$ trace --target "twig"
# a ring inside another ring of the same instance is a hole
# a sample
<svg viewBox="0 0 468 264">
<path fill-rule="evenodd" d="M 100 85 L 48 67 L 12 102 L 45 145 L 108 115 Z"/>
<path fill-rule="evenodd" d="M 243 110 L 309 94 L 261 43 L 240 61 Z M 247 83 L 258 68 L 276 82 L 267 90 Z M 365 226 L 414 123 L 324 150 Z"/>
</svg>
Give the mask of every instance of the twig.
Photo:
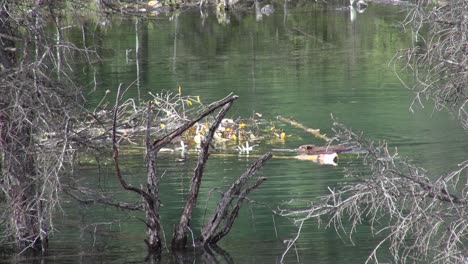
<svg viewBox="0 0 468 264">
<path fill-rule="evenodd" d="M 116 136 L 116 126 L 117 114 L 119 107 L 120 89 L 121 87 L 120 84 L 117 93 L 116 100 L 114 108 L 113 120 L 112 133 L 112 138 L 114 155 L 114 159 L 116 174 L 116 176 L 120 183 L 122 187 L 126 190 L 132 191 L 137 193 L 141 196 L 147 201 L 151 201 L 151 197 L 148 193 L 141 189 L 135 187 L 129 186 L 123 178 L 121 174 L 121 172 L 119 164 L 119 153 L 117 145 Z"/>
<path fill-rule="evenodd" d="M 200 114 L 196 117 L 190 121 L 180 126 L 167 135 L 162 138 L 157 140 L 152 143 L 152 148 L 158 150 L 164 147 L 176 137 L 180 135 L 185 131 L 191 127 L 196 123 L 213 112 L 220 107 L 237 99 L 239 96 L 232 95 L 225 98 L 210 105 Z"/>
<path fill-rule="evenodd" d="M 301 221 L 300 225 L 299 226 L 298 231 L 294 239 L 290 240 L 288 240 L 288 244 L 286 249 L 283 253 L 280 260 L 280 263 L 283 263 L 284 258 L 290 249 L 295 243 L 298 239 L 300 235 L 304 221 Z"/>
</svg>

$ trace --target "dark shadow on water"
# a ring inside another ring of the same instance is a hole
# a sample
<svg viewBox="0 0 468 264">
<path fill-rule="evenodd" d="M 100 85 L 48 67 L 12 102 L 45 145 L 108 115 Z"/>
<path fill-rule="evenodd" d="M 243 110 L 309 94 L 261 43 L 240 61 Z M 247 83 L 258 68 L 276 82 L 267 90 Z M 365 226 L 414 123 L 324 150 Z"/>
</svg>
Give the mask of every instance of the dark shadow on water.
<svg viewBox="0 0 468 264">
<path fill-rule="evenodd" d="M 44 262 L 48 257 L 48 252 L 42 252 L 38 250 L 31 249 L 27 249 L 21 252 L 17 252 L 11 247 L 6 247 L 8 248 L 1 249 L 0 252 L 0 263 L 24 263 L 39 264 L 44 263 Z"/>
<path fill-rule="evenodd" d="M 190 249 L 177 251 L 172 251 L 173 263 L 181 264 L 186 263 L 202 263 L 206 264 L 224 263 L 233 264 L 234 260 L 228 252 L 216 245 L 212 245 L 204 247 L 199 247 L 194 249 Z"/>
<path fill-rule="evenodd" d="M 228 252 L 216 245 L 211 245 L 211 246 L 191 248 L 184 250 L 173 251 L 169 253 L 163 252 L 150 253 L 143 259 L 137 262 L 154 264 L 165 263 L 174 263 L 179 264 L 192 263 L 215 264 L 220 263 L 235 264 L 234 260 Z M 59 261 L 59 263 L 104 263 L 111 261 L 112 257 L 106 256 L 86 255 L 74 255 L 62 256 L 58 258 L 54 258 L 36 251 L 24 252 L 20 255 L 9 252 L 0 251 L 0 263 L 32 263 L 36 264 L 47 263 L 50 261 Z"/>
<path fill-rule="evenodd" d="M 145 263 L 157 264 L 161 263 L 161 257 L 162 259 L 161 252 L 149 252 L 145 259 Z"/>
</svg>

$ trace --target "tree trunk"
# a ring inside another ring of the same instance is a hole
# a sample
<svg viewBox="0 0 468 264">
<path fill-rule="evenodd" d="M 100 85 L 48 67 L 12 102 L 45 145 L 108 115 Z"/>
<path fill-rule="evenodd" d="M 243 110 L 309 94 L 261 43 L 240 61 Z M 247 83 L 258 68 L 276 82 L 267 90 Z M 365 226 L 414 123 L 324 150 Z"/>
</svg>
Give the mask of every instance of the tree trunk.
<svg viewBox="0 0 468 264">
<path fill-rule="evenodd" d="M 144 240 L 148 247 L 149 253 L 149 259 L 153 259 L 152 255 L 157 256 L 161 249 L 161 245 L 160 232 L 161 230 L 159 214 L 160 203 L 159 190 L 160 178 L 157 174 L 157 154 L 160 148 L 153 148 L 150 141 L 151 115 L 152 106 L 150 101 L 147 108 L 147 125 L 145 141 L 146 141 L 146 152 L 147 182 L 146 189 L 133 187 L 127 184 L 123 178 L 120 170 L 119 161 L 119 153 L 117 145 L 116 133 L 117 121 L 117 117 L 119 109 L 120 89 L 121 87 L 119 86 L 117 93 L 114 109 L 112 131 L 112 136 L 116 174 L 117 177 L 122 187 L 126 190 L 133 191 L 140 195 L 143 201 L 146 217 L 147 232 L 148 238 Z"/>
<path fill-rule="evenodd" d="M 146 215 L 147 233 L 148 237 L 145 241 L 147 245 L 150 252 L 157 252 L 161 250 L 161 242 L 160 233 L 161 229 L 160 222 L 160 216 L 159 211 L 160 207 L 160 203 L 159 186 L 160 180 L 156 169 L 157 151 L 151 149 L 147 149 L 146 157 L 147 171 L 147 192 L 151 197 L 151 199 L 144 199 L 144 203 Z"/>
<path fill-rule="evenodd" d="M 217 115 L 208 132 L 204 141 L 203 141 L 198 160 L 191 182 L 189 194 L 178 224 L 174 227 L 172 243 L 172 249 L 178 249 L 185 248 L 187 243 L 187 232 L 190 227 L 190 223 L 193 209 L 196 206 L 198 194 L 200 189 L 202 178 L 207 160 L 209 155 L 209 148 L 215 132 L 227 112 L 232 105 L 232 102 L 227 102 L 222 108 Z"/>
<path fill-rule="evenodd" d="M 179 224 L 175 229 L 172 244 L 173 248 L 181 248 L 185 247 L 186 241 L 186 230 L 190 222 L 191 214 L 192 210 L 195 205 L 201 178 L 203 173 L 204 165 L 208 157 L 208 148 L 215 131 L 234 100 L 238 98 L 237 96 L 229 96 L 208 106 L 205 110 L 192 120 L 180 126 L 168 134 L 157 140 L 152 143 L 150 138 L 152 105 L 150 100 L 148 103 L 147 112 L 146 136 L 145 134 L 146 147 L 147 181 L 146 188 L 141 188 L 133 187 L 126 183 L 120 171 L 119 158 L 119 154 L 116 135 L 117 117 L 119 111 L 120 89 L 120 85 L 117 92 L 113 115 L 112 136 L 116 176 L 122 187 L 126 190 L 135 192 L 142 197 L 146 215 L 146 221 L 148 238 L 145 240 L 151 255 L 157 256 L 161 249 L 161 240 L 160 236 L 161 228 L 159 209 L 160 209 L 160 197 L 159 186 L 161 178 L 157 173 L 157 154 L 159 150 L 196 123 L 217 109 L 222 107 L 210 129 L 203 146 L 203 150 L 198 163 L 193 179 L 190 195 Z"/>
<path fill-rule="evenodd" d="M 198 241 L 203 246 L 216 244 L 222 238 L 229 233 L 235 220 L 238 215 L 241 205 L 248 194 L 259 186 L 262 182 L 266 180 L 266 177 L 259 177 L 255 183 L 252 186 L 244 188 L 247 183 L 253 176 L 263 165 L 267 161 L 272 157 L 272 153 L 266 153 L 254 163 L 233 183 L 231 185 L 227 191 L 223 193 L 219 202 L 216 208 L 206 224 L 202 227 L 201 234 Z M 230 208 L 233 204 L 234 200 L 238 200 L 229 213 Z"/>
</svg>

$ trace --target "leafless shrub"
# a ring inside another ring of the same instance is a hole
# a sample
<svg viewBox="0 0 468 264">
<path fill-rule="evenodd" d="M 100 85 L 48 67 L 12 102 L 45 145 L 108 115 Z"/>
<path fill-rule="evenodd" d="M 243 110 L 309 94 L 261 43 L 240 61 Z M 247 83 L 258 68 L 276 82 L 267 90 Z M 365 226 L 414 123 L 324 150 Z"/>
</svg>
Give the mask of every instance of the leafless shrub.
<svg viewBox="0 0 468 264">
<path fill-rule="evenodd" d="M 377 251 L 387 246 L 396 263 L 427 261 L 442 263 L 465 263 L 468 259 L 468 183 L 467 179 L 468 161 L 458 164 L 458 169 L 444 175 L 430 177 L 425 170 L 414 165 L 395 151 L 391 152 L 385 142 L 375 142 L 367 140 L 360 134 L 356 134 L 341 124 L 335 124 L 336 140 L 343 144 L 349 144 L 366 152 L 362 160 L 370 171 L 366 172 L 346 171 L 346 176 L 354 179 L 338 188 L 329 188 L 330 194 L 319 198 L 304 208 L 284 208 L 277 210 L 280 215 L 290 217 L 301 226 L 304 221 L 310 219 L 327 220 L 326 226 L 347 233 L 351 239 L 357 227 L 365 221 L 369 223 L 374 234 L 381 239 L 368 257 L 367 262 L 379 262 Z M 414 72 L 414 83 L 406 84 L 417 92 L 411 108 L 417 103 L 423 106 L 423 99 L 433 100 L 436 110 L 447 109 L 456 113 L 465 129 L 468 129 L 467 94 L 467 61 L 468 45 L 466 37 L 468 23 L 466 13 L 468 2 L 463 0 L 448 1 L 444 6 L 428 6 L 430 1 L 422 0 L 409 13 L 404 22 L 405 26 L 412 29 L 417 44 L 413 47 L 399 52 L 394 59 L 393 63 L 403 63 L 405 69 Z M 295 240 L 291 240 L 286 249 L 290 249 Z"/>
<path fill-rule="evenodd" d="M 92 51 L 82 49 L 64 40 L 61 24 L 62 19 L 56 12 L 51 3 L 47 6 L 30 1 L 2 1 L 0 8 L 0 95 L 0 150 L 2 158 L 0 189 L 5 196 L 5 213 L 6 233 L 2 238 L 9 241 L 12 237 L 17 248 L 22 251 L 29 248 L 46 250 L 48 236 L 53 229 L 52 216 L 55 207 L 59 205 L 58 197 L 61 190 L 60 176 L 63 174 L 65 166 L 72 160 L 74 152 L 70 145 L 73 132 L 73 123 L 83 101 L 80 92 L 69 77 L 70 64 L 75 55 L 82 52 L 88 56 Z M 46 31 L 46 20 L 54 21 L 55 32 Z"/>
<path fill-rule="evenodd" d="M 405 65 L 404 70 L 411 70 L 414 74 L 414 83 L 406 84 L 417 92 L 411 108 L 412 109 L 415 103 L 423 105 L 423 99 L 433 100 L 436 110 L 447 109 L 453 110 L 459 117 L 464 127 L 468 129 L 468 67 L 467 63 L 468 47 L 467 33 L 468 29 L 468 18 L 466 14 L 468 4 L 467 0 L 458 0 L 448 1 L 440 6 L 433 6 L 429 0 L 419 0 L 417 6 L 410 11 L 404 22 L 405 28 L 411 28 L 415 42 L 414 47 L 399 52 L 395 57 L 394 62 Z"/>
<path fill-rule="evenodd" d="M 192 212 L 197 203 L 197 199 L 209 154 L 209 149 L 215 133 L 232 104 L 238 97 L 233 95 L 228 96 L 203 108 L 199 114 L 189 120 L 185 120 L 186 111 L 180 115 L 178 111 L 170 111 L 178 106 L 172 103 L 173 99 L 163 100 L 159 97 L 155 97 L 156 108 L 153 108 L 153 101 L 149 101 L 144 118 L 146 122 L 145 134 L 147 179 L 146 186 L 138 188 L 127 184 L 121 172 L 119 161 L 119 150 L 117 142 L 117 121 L 119 114 L 120 87 L 119 87 L 114 109 L 112 123 L 112 138 L 116 176 L 123 189 L 137 193 L 143 200 L 143 206 L 146 216 L 145 223 L 147 227 L 147 239 L 145 239 L 150 254 L 158 255 L 162 248 L 160 213 L 160 187 L 161 176 L 157 169 L 158 154 L 161 149 L 192 127 L 198 122 L 216 111 L 218 111 L 205 134 L 202 141 L 198 159 L 191 182 L 189 192 L 186 203 L 180 217 L 179 223 L 175 225 L 171 244 L 174 251 L 187 248 L 188 233 L 193 234 L 191 227 Z M 254 163 L 224 194 L 210 220 L 203 228 L 202 233 L 196 244 L 193 241 L 193 246 L 205 246 L 211 244 L 215 244 L 229 232 L 243 202 L 248 194 L 259 186 L 266 178 L 261 176 L 253 185 L 246 187 L 248 181 L 264 163 L 272 157 L 272 153 L 267 153 Z M 151 130 L 154 119 L 153 111 L 166 116 L 175 116 L 179 122 L 167 133 L 160 133 L 156 139 L 151 139 Z M 180 102 L 180 93 L 176 102 Z M 235 199 L 237 203 L 233 206 Z M 159 108 L 162 104 L 164 108 Z"/>
<path fill-rule="evenodd" d="M 415 166 L 400 156 L 396 151 L 392 153 L 385 142 L 374 142 L 366 140 L 362 135 L 356 134 L 341 124 L 335 124 L 336 140 L 345 143 L 351 143 L 357 147 L 366 151 L 363 158 L 364 162 L 369 168 L 369 173 L 347 171 L 346 176 L 354 180 L 345 183 L 339 188 L 329 188 L 330 194 L 322 197 L 305 208 L 284 208 L 277 210 L 278 214 L 292 218 L 297 224 L 312 218 L 320 220 L 326 219 L 326 227 L 332 227 L 349 235 L 350 239 L 358 226 L 365 222 L 369 223 L 374 235 L 382 239 L 375 247 L 366 262 L 379 262 L 377 251 L 383 247 L 388 247 L 396 263 L 402 263 L 427 260 L 443 263 L 463 263 L 468 257 L 467 243 L 468 239 L 468 187 L 465 183 L 467 179 L 468 162 L 461 163 L 456 171 L 440 176 L 434 180 L 428 177 L 424 170 Z M 342 223 L 348 220 L 350 227 Z"/>
</svg>

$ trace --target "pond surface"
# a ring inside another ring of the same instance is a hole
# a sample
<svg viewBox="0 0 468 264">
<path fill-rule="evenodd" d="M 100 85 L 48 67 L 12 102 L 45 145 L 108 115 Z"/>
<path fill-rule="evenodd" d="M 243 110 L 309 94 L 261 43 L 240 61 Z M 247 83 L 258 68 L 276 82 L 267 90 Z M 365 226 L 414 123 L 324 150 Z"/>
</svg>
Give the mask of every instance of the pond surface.
<svg viewBox="0 0 468 264">
<path fill-rule="evenodd" d="M 331 115 L 355 130 L 362 131 L 371 139 L 386 139 L 391 147 L 397 147 L 401 155 L 408 156 L 419 166 L 427 168 L 433 177 L 452 169 L 466 158 L 467 140 L 463 131 L 449 114 L 431 112 L 430 101 L 425 109 L 418 108 L 414 115 L 408 110 L 413 96 L 399 81 L 389 63 L 397 50 L 411 46 L 411 36 L 395 26 L 406 16 L 404 10 L 391 6 L 370 5 L 364 13 L 351 16 L 349 11 L 335 11 L 333 5 L 323 9 L 313 3 L 301 6 L 276 6 L 276 12 L 271 16 L 256 17 L 253 10 L 220 21 L 213 12 L 205 12 L 204 19 L 198 10 L 184 11 L 177 16 L 149 20 L 111 18 L 104 25 L 86 21 L 84 25 L 103 49 L 102 63 L 78 71 L 80 79 L 87 83 L 97 80 L 97 87 L 89 86 L 89 103 L 96 104 L 108 89 L 115 92 L 120 83 L 127 86 L 133 83 L 127 95 L 145 99 L 148 92 L 157 93 L 167 89 L 176 93 L 180 85 L 184 94 L 199 96 L 206 104 L 232 93 L 240 96 L 228 114 L 232 117 L 248 117 L 260 112 L 265 119 L 274 120 L 277 115 L 291 117 L 308 127 L 319 128 L 326 134 L 331 134 Z M 275 157 L 257 174 L 269 179 L 249 196 L 255 203 L 246 203 L 230 234 L 218 244 L 226 254 L 215 253 L 214 258 L 221 263 L 277 263 L 286 247 L 285 241 L 295 237 L 297 228 L 290 220 L 274 216 L 270 210 L 292 199 L 309 200 L 327 193 L 327 187 L 337 187 L 343 180 L 343 168 L 347 166 L 360 167 L 360 160 L 346 157 L 339 160 L 339 167 L 323 166 L 307 161 Z M 57 231 L 50 239 L 49 261 L 60 263 L 116 263 L 143 262 L 146 255 L 144 225 L 139 219 L 145 215 L 102 206 L 82 206 L 68 199 L 63 205 L 63 214 L 57 214 Z M 337 235 L 333 228 L 322 229 L 312 220 L 305 223 L 296 245 L 285 257 L 285 263 L 363 263 L 377 241 L 365 224 L 353 237 L 354 246 L 345 234 Z M 282 128 L 288 136 L 283 140 L 262 146 L 248 155 L 212 156 L 208 162 L 197 207 L 192 222 L 193 232 L 197 234 L 205 215 L 209 215 L 218 195 L 214 193 L 210 196 L 210 190 L 230 184 L 260 155 L 274 148 L 295 148 L 302 144 L 324 144 L 320 140 L 297 128 L 285 124 Z M 196 163 L 196 155 L 182 159 L 176 153 L 161 156 L 161 171 L 165 171 L 161 188 L 163 205 L 161 215 L 166 238 L 170 239 L 173 225 L 177 220 L 185 200 L 192 171 Z M 99 188 L 121 200 L 139 200 L 131 193 L 122 192 L 114 177 L 111 160 L 104 158 L 101 167 L 84 162 L 73 174 L 85 184 Z M 135 186 L 146 182 L 143 153 L 129 153 L 122 156 L 125 176 Z M 182 258 L 188 263 L 212 263 L 206 256 L 190 253 Z M 161 262 L 166 263 L 177 262 L 175 257 L 165 250 Z M 81 31 L 70 29 L 70 35 L 75 34 L 77 43 L 81 41 Z"/>
</svg>

